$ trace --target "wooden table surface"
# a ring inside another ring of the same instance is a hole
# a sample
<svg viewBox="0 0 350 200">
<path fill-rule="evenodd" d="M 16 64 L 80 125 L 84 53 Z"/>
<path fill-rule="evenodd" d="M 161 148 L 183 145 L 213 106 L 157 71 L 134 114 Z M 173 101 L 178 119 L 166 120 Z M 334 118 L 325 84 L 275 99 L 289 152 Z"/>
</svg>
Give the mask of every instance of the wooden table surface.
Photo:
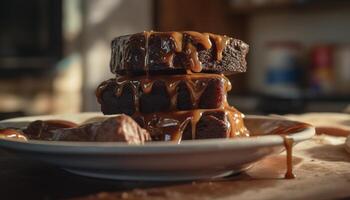
<svg viewBox="0 0 350 200">
<path fill-rule="evenodd" d="M 0 199 L 98 199 L 218 199 L 336 199 L 350 199 L 350 154 L 345 151 L 344 145 L 345 137 L 333 137 L 325 135 L 319 135 L 308 141 L 298 144 L 294 149 L 294 156 L 293 161 L 296 178 L 291 180 L 284 179 L 285 167 L 285 155 L 283 154 L 267 158 L 256 164 L 245 173 L 217 180 L 169 183 L 163 182 L 136 182 L 116 181 L 88 178 L 71 174 L 51 166 L 11 155 L 0 151 Z M 287 116 L 293 119 L 312 122 L 318 126 L 324 124 L 340 127 L 350 130 L 350 115 L 344 115 L 340 118 L 319 115 L 304 116 Z"/>
</svg>

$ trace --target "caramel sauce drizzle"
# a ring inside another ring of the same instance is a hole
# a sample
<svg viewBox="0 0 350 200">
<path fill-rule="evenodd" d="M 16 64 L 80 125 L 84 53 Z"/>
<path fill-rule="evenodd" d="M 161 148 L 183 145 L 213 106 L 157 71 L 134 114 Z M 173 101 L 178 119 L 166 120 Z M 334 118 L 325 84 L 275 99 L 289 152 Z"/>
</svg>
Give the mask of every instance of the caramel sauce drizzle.
<svg viewBox="0 0 350 200">
<path fill-rule="evenodd" d="M 228 115 L 227 118 L 229 120 L 230 130 L 230 136 L 231 138 L 239 136 L 249 136 L 249 132 L 246 127 L 245 127 L 243 122 L 244 114 L 239 112 L 238 110 L 233 107 L 229 106 L 224 107 L 230 112 L 226 112 L 225 114 Z"/>
<path fill-rule="evenodd" d="M 149 39 L 152 34 L 164 34 L 169 35 L 174 42 L 175 48 L 175 52 L 183 52 L 190 57 L 190 64 L 186 70 L 186 74 L 192 74 L 192 72 L 197 72 L 197 73 L 202 71 L 202 64 L 200 61 L 198 54 L 198 50 L 195 44 L 200 44 L 204 49 L 208 50 L 212 48 L 212 44 L 211 40 L 213 40 L 215 44 L 216 48 L 217 60 L 222 60 L 222 54 L 230 38 L 226 36 L 217 35 L 210 33 L 201 33 L 193 31 L 173 32 L 162 32 L 144 31 L 143 33 L 145 37 L 145 54 L 144 67 L 146 70 L 146 74 L 150 73 L 149 72 Z M 173 63 L 174 53 L 166 57 L 165 59 L 171 66 Z M 184 35 L 188 36 L 193 42 L 188 42 L 186 46 L 183 45 Z"/>
<path fill-rule="evenodd" d="M 140 98 L 139 89 L 138 91 L 139 85 L 140 83 L 136 81 L 132 81 L 131 83 L 134 95 L 133 96 L 134 98 L 135 112 L 139 112 L 140 103 L 138 102 L 140 101 L 139 98 L 140 100 L 139 96 Z"/>
<path fill-rule="evenodd" d="M 144 31 L 145 39 L 145 55 L 144 66 L 146 73 L 147 76 L 149 73 L 149 64 L 148 66 L 149 60 L 149 38 L 153 32 L 154 31 Z"/>
<path fill-rule="evenodd" d="M 196 80 L 188 80 L 190 81 L 186 81 L 185 83 L 190 91 L 192 103 L 192 106 L 195 108 L 197 108 L 199 103 L 199 99 L 200 99 L 203 93 L 207 86 L 207 82 L 206 81 Z"/>
<path fill-rule="evenodd" d="M 191 44 L 188 44 L 187 48 L 188 50 L 189 56 L 190 54 L 190 59 L 191 71 L 195 72 L 199 72 L 202 71 L 202 64 L 199 59 L 198 54 L 198 52 L 195 46 Z"/>
<path fill-rule="evenodd" d="M 180 143 L 180 142 L 182 139 L 183 131 L 184 133 L 185 129 L 190 121 L 192 122 L 192 119 L 191 118 L 187 118 L 186 120 L 182 122 L 179 126 L 179 128 L 175 129 L 175 130 L 172 135 L 173 135 L 173 139 L 171 140 L 176 141 L 178 142 L 176 143 Z"/>
<path fill-rule="evenodd" d="M 192 106 L 197 109 L 199 100 L 205 90 L 207 86 L 207 81 L 214 78 L 223 81 L 226 89 L 226 92 L 231 90 L 231 84 L 227 77 L 221 74 L 206 74 L 196 73 L 198 74 L 186 75 L 174 75 L 170 77 L 165 75 L 151 76 L 142 76 L 134 77 L 124 76 L 120 76 L 115 79 L 110 79 L 101 83 L 96 90 L 96 95 L 97 99 L 100 104 L 102 103 L 102 94 L 106 87 L 112 82 L 116 82 L 117 85 L 115 93 L 118 98 L 123 92 L 124 87 L 128 84 L 132 86 L 134 100 L 134 104 L 137 112 L 139 109 L 139 102 L 140 92 L 147 94 L 151 92 L 154 82 L 158 80 L 164 82 L 168 93 L 170 97 L 170 110 L 176 110 L 177 94 L 177 87 L 179 83 L 184 82 L 190 92 L 192 101 Z M 139 89 L 141 87 L 141 91 Z"/>
<path fill-rule="evenodd" d="M 166 84 L 166 88 L 168 93 L 170 97 L 170 110 L 174 110 L 176 109 L 177 99 L 177 87 L 179 83 L 179 80 L 178 82 L 174 82 Z"/>
<path fill-rule="evenodd" d="M 151 76 L 142 76 L 134 77 L 122 76 L 112 80 L 116 81 L 117 87 L 116 95 L 119 96 L 122 94 L 122 91 L 126 84 L 131 84 L 133 88 L 134 95 L 135 105 L 138 105 L 139 95 L 140 97 L 138 88 L 141 87 L 142 92 L 146 94 L 151 93 L 154 82 L 158 80 L 164 82 L 168 93 L 170 97 L 171 101 L 170 110 L 176 110 L 177 92 L 177 87 L 179 83 L 184 82 L 189 90 L 191 95 L 193 107 L 196 108 L 198 107 L 199 100 L 202 94 L 205 90 L 207 86 L 206 80 L 209 80 L 214 78 L 219 79 L 223 81 L 226 89 L 228 92 L 231 88 L 231 84 L 229 80 L 224 75 L 220 74 L 206 74 L 196 73 L 198 74 L 186 75 L 174 75 L 170 77 L 165 75 Z M 108 80 L 106 83 L 102 83 L 98 88 L 99 92 L 95 94 L 100 96 L 105 86 L 102 85 L 108 84 Z"/>
<path fill-rule="evenodd" d="M 292 154 L 292 150 L 294 141 L 293 138 L 291 138 L 287 136 L 283 136 L 284 143 L 286 151 L 286 158 L 287 170 L 285 176 L 286 179 L 293 179 L 295 178 L 295 174 L 293 172 Z"/>
<path fill-rule="evenodd" d="M 191 129 L 192 139 L 193 139 L 197 138 L 195 137 L 196 135 L 196 128 L 197 124 L 201 117 L 203 112 L 202 112 L 199 110 L 193 110 L 193 115 L 191 119 Z"/>
<path fill-rule="evenodd" d="M 175 47 L 175 51 L 178 52 L 182 52 L 182 48 L 183 34 L 178 32 L 170 32 L 170 34 L 174 41 Z"/>
<path fill-rule="evenodd" d="M 212 42 L 211 44 L 210 38 L 208 33 L 201 33 L 193 31 L 184 31 L 183 33 L 188 35 L 191 36 L 192 39 L 196 42 L 202 45 L 206 49 L 210 49 L 212 46 Z M 219 37 L 221 37 L 220 35 Z"/>
<path fill-rule="evenodd" d="M 224 49 L 228 43 L 230 38 L 225 35 L 222 36 L 210 33 L 208 33 L 211 39 L 215 41 L 214 42 L 216 47 L 217 60 L 220 61 L 221 61 L 223 56 L 222 54 Z"/>
<path fill-rule="evenodd" d="M 190 70 L 197 73 L 202 71 L 202 64 L 199 59 L 197 48 L 191 43 L 188 43 L 187 46 L 186 51 L 187 53 L 190 57 Z M 202 33 L 191 31 L 186 31 L 182 33 L 189 35 L 191 38 L 191 39 L 200 44 L 206 49 L 208 50 L 209 49 L 212 47 L 212 44 L 210 40 L 209 35 L 208 33 Z"/>
</svg>

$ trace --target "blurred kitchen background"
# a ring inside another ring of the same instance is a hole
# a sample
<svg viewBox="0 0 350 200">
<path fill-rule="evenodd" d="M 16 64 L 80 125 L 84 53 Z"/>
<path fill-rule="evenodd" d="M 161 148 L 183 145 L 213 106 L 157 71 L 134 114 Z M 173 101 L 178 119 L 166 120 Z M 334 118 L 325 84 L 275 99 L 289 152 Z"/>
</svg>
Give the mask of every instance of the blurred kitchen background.
<svg viewBox="0 0 350 200">
<path fill-rule="evenodd" d="M 251 46 L 248 58 L 248 72 L 231 77 L 233 89 L 229 96 L 230 103 L 246 113 L 263 114 L 274 113 L 278 114 L 323 111 L 340 112 L 349 111 L 350 97 L 350 1 L 343 0 L 163 0 L 12 0 L 0 0 L 0 119 L 18 116 L 59 113 L 72 113 L 84 111 L 98 111 L 99 107 L 94 96 L 95 88 L 100 82 L 113 76 L 109 71 L 110 49 L 110 41 L 116 36 L 148 30 L 164 31 L 177 30 L 191 30 L 224 34 L 246 41 Z"/>
</svg>

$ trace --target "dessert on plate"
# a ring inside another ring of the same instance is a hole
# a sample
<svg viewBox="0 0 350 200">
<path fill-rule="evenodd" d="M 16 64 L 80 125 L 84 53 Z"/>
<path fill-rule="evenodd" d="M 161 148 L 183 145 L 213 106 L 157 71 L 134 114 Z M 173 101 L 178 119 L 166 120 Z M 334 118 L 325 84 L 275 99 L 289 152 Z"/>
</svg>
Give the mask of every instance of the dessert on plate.
<svg viewBox="0 0 350 200">
<path fill-rule="evenodd" d="M 105 114 L 125 114 L 130 116 L 149 132 L 153 141 L 176 141 L 197 139 L 242 137 L 250 135 L 244 125 L 243 120 L 244 115 L 227 103 L 227 94 L 231 89 L 231 83 L 226 76 L 246 71 L 246 62 L 245 58 L 248 51 L 248 45 L 241 41 L 227 36 L 189 31 L 179 32 L 146 32 L 117 37 L 112 41 L 111 60 L 110 64 L 111 72 L 115 74 L 115 78 L 104 81 L 98 87 L 96 91 L 97 99 L 101 106 L 101 111 Z"/>
<path fill-rule="evenodd" d="M 248 45 L 239 40 L 221 35 L 188 31 L 180 32 L 154 32 L 150 31 L 118 37 L 112 41 L 110 68 L 115 77 L 102 82 L 96 89 L 96 97 L 104 117 L 99 113 L 84 113 L 62 116 L 42 116 L 12 119 L 1 123 L 5 128 L 0 130 L 0 138 L 11 139 L 0 141 L 1 147 L 32 156 L 62 167 L 70 172 L 93 177 L 138 180 L 187 180 L 220 177 L 244 170 L 254 162 L 268 155 L 277 154 L 285 148 L 287 152 L 287 169 L 286 178 L 293 178 L 292 165 L 292 148 L 294 143 L 308 139 L 314 135 L 315 129 L 308 124 L 270 117 L 247 116 L 244 121 L 244 115 L 228 103 L 227 94 L 232 88 L 227 76 L 246 71 L 246 63 L 245 58 L 248 52 Z M 201 140 L 201 139 L 222 138 L 221 140 Z M 171 141 L 166 143 L 148 141 Z M 68 142 L 50 142 L 52 141 L 70 141 Z"/>
<path fill-rule="evenodd" d="M 248 51 L 248 45 L 241 41 L 227 36 L 189 31 L 177 32 L 146 32 L 117 37 L 112 42 L 110 69 L 115 74 L 114 78 L 104 81 L 97 87 L 96 96 L 102 112 L 106 115 L 119 114 L 106 119 L 93 121 L 83 124 L 76 124 L 72 122 L 63 120 L 38 120 L 33 122 L 21 129 L 6 129 L 0 131 L 1 137 L 40 140 L 67 141 L 122 141 L 131 144 L 142 144 L 148 141 L 174 141 L 178 143 L 184 140 L 243 137 L 249 136 L 249 133 L 243 122 L 244 115 L 227 103 L 227 93 L 232 89 L 230 81 L 226 76 L 246 71 L 246 62 L 245 58 Z"/>
</svg>

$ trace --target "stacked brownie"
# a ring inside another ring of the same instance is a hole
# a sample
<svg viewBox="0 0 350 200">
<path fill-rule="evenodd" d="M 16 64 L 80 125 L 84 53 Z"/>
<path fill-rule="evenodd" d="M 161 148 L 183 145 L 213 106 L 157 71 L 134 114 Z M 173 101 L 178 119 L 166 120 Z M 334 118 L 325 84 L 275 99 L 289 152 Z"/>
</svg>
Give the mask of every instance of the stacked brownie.
<svg viewBox="0 0 350 200">
<path fill-rule="evenodd" d="M 233 38 L 208 33 L 188 32 L 146 32 L 118 37 L 112 41 L 111 70 L 116 76 L 115 78 L 102 82 L 97 89 L 96 94 L 98 101 L 101 105 L 101 109 L 104 114 L 126 114 L 132 116 L 141 126 L 149 131 L 153 140 L 170 140 L 174 141 L 211 138 L 228 138 L 238 136 L 247 136 L 248 132 L 243 123 L 243 115 L 227 103 L 226 95 L 231 89 L 231 82 L 224 76 L 246 71 L 246 64 L 245 57 L 248 51 L 248 45 L 241 41 Z"/>
</svg>

